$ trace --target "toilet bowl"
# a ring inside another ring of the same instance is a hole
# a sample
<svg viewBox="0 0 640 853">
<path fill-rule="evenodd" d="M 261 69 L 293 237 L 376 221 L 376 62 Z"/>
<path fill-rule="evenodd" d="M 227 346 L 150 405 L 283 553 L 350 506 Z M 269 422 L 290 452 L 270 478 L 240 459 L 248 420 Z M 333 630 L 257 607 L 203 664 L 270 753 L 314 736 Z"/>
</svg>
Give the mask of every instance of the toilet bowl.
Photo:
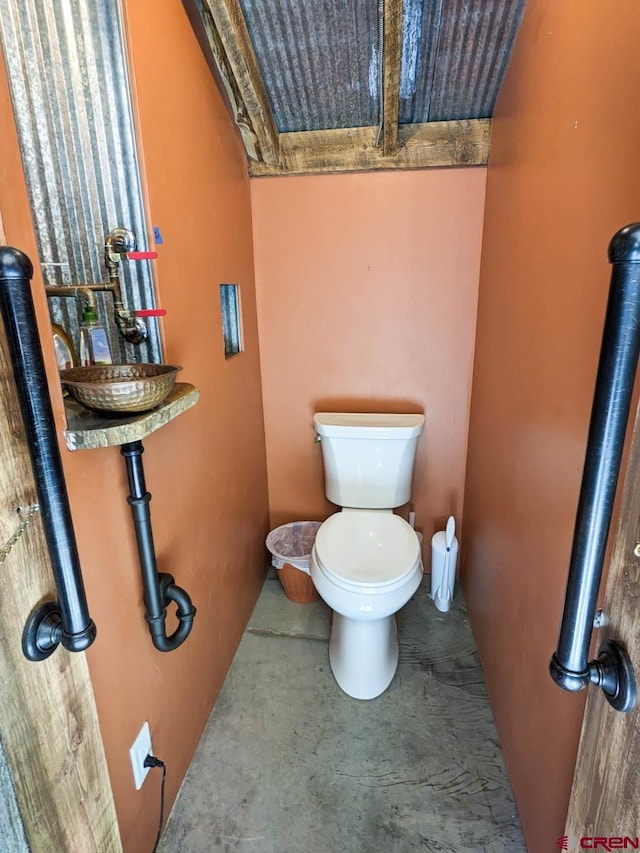
<svg viewBox="0 0 640 853">
<path fill-rule="evenodd" d="M 405 605 L 418 588 L 423 574 L 419 540 L 414 530 L 401 518 L 386 510 L 345 509 L 329 518 L 318 531 L 311 557 L 311 577 L 320 595 L 334 612 L 329 647 L 330 665 L 336 681 L 344 692 L 355 699 L 372 699 L 386 690 L 395 675 L 398 662 L 398 648 L 395 613 Z"/>
<path fill-rule="evenodd" d="M 423 571 L 419 538 L 411 526 L 392 510 L 410 501 L 412 475 L 417 443 L 424 426 L 424 415 L 356 413 L 315 413 L 314 423 L 322 448 L 326 496 L 342 510 L 329 517 L 318 530 L 311 556 L 310 574 L 318 593 L 334 611 L 329 646 L 329 659 L 335 679 L 344 692 L 355 699 L 372 699 L 384 692 L 393 679 L 398 663 L 398 646 L 395 613 L 405 605 L 419 586 Z"/>
</svg>

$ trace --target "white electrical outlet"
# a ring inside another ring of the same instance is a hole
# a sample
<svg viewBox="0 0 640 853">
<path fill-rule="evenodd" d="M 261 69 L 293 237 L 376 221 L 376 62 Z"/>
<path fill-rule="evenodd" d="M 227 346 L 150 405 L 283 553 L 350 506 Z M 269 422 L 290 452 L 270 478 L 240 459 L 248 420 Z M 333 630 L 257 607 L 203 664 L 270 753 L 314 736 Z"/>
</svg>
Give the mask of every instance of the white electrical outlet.
<svg viewBox="0 0 640 853">
<path fill-rule="evenodd" d="M 148 773 L 151 768 L 143 766 L 146 757 L 153 754 L 149 724 L 145 722 L 130 749 L 130 756 L 133 772 L 135 786 L 136 790 L 140 789 Z"/>
</svg>

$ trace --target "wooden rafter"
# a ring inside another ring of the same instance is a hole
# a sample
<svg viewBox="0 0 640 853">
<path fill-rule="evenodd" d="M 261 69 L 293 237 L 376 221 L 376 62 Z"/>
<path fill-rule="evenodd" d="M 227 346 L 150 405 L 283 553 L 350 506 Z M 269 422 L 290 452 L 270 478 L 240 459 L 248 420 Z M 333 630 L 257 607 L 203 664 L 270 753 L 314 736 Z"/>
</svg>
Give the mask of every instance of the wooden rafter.
<svg viewBox="0 0 640 853">
<path fill-rule="evenodd" d="M 395 156 L 385 156 L 382 149 L 376 146 L 377 127 L 373 127 L 285 133 L 280 135 L 281 164 L 277 167 L 255 162 L 250 163 L 251 177 L 302 174 L 311 174 L 365 170 L 468 166 L 487 165 L 490 131 L 490 119 L 472 120 L 400 125 L 398 136 L 399 145 Z"/>
<path fill-rule="evenodd" d="M 401 64 L 403 36 L 403 0 L 385 0 L 384 23 L 383 89 L 383 116 L 382 141 L 383 155 L 392 156 L 396 154 L 398 142 L 399 93 L 400 86 Z"/>
<path fill-rule="evenodd" d="M 262 162 L 274 166 L 279 163 L 279 136 L 262 77 L 260 72 L 239 0 L 182 0 L 209 65 L 214 64 L 214 69 L 221 80 L 230 103 L 250 161 Z"/>
</svg>

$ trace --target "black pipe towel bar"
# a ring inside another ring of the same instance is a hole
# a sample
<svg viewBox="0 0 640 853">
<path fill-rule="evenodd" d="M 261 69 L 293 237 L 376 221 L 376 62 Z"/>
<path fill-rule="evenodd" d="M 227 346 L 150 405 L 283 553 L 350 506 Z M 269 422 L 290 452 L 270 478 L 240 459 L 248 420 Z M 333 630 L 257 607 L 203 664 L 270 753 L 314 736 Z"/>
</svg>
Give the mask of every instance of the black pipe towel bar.
<svg viewBox="0 0 640 853">
<path fill-rule="evenodd" d="M 45 660 L 60 644 L 69 651 L 80 652 L 89 647 L 96 637 L 96 627 L 89 615 L 51 404 L 30 285 L 33 269 L 31 262 L 25 254 L 14 248 L 0 246 L 0 304 L 35 481 L 58 600 L 45 602 L 35 608 L 25 625 L 22 644 L 24 655 L 31 661 Z"/>
<path fill-rule="evenodd" d="M 640 223 L 633 223 L 615 234 L 609 246 L 609 260 L 612 265 L 611 281 L 593 402 L 582 482 L 578 504 L 564 607 L 557 649 L 550 662 L 551 678 L 562 688 L 569 691 L 578 691 L 593 683 L 602 688 L 606 698 L 617 711 L 628 712 L 635 706 L 636 690 L 633 668 L 625 648 L 616 640 L 610 639 L 603 643 L 595 660 L 588 662 L 588 656 L 607 542 L 640 349 Z"/>
<path fill-rule="evenodd" d="M 151 495 L 146 489 L 142 456 L 144 449 L 140 440 L 121 445 L 121 454 L 125 457 L 130 493 L 128 500 L 132 512 L 142 574 L 144 592 L 145 616 L 154 646 L 161 652 L 171 652 L 183 643 L 191 632 L 196 611 L 187 592 L 176 584 L 172 575 L 165 573 L 158 573 L 151 523 L 150 508 Z M 178 626 L 170 636 L 166 635 L 166 608 L 171 602 L 175 603 Z"/>
</svg>

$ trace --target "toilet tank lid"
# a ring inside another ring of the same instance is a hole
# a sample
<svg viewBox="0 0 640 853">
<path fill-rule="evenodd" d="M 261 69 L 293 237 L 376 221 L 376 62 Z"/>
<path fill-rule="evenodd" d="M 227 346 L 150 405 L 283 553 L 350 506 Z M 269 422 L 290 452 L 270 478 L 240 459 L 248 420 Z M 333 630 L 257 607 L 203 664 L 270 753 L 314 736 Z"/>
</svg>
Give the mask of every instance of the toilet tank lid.
<svg viewBox="0 0 640 853">
<path fill-rule="evenodd" d="M 320 436 L 336 437 L 376 438 L 404 439 L 420 435 L 423 431 L 425 419 L 423 414 L 346 413 L 324 412 L 319 412 L 314 415 L 314 425 L 317 432 Z"/>
</svg>

